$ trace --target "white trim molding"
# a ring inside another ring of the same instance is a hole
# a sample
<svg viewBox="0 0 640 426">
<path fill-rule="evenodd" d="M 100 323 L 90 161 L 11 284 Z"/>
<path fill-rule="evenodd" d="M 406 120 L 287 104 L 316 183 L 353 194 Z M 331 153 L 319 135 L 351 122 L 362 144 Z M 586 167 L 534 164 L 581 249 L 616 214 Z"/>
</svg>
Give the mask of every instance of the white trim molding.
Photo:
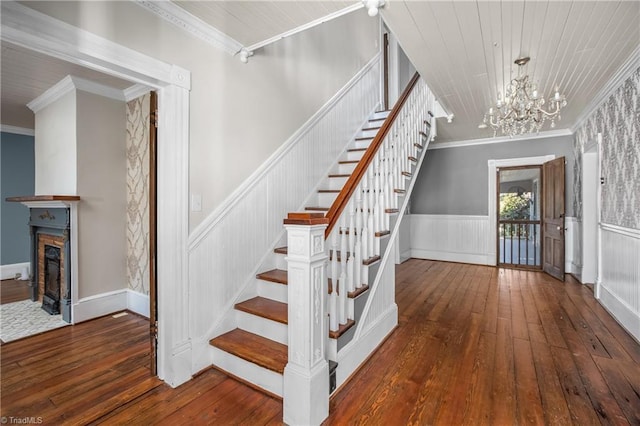
<svg viewBox="0 0 640 426">
<path fill-rule="evenodd" d="M 134 291 L 130 289 L 127 289 L 127 309 L 144 317 L 149 318 L 150 314 L 150 296 Z"/>
<path fill-rule="evenodd" d="M 511 142 L 523 140 L 531 140 L 552 138 L 555 137 L 572 135 L 574 132 L 570 129 L 556 129 L 558 130 L 545 131 L 534 134 L 519 135 L 512 137 L 507 136 L 484 138 L 465 140 L 448 142 L 434 143 L 430 145 L 428 149 L 432 150 L 437 149 L 456 148 L 461 147 L 481 145 Z"/>
<path fill-rule="evenodd" d="M 80 299 L 73 303 L 73 324 L 75 324 L 127 309 L 127 289 L 122 289 L 90 296 Z"/>
<path fill-rule="evenodd" d="M 11 279 L 28 280 L 31 272 L 30 267 L 30 262 L 23 262 L 21 263 L 10 264 L 4 265 L 0 265 L 0 279 L 2 280 Z"/>
<path fill-rule="evenodd" d="M 413 214 L 409 216 L 411 223 L 411 257 L 416 258 L 486 265 L 495 264 L 495 259 L 489 256 L 489 217 L 473 215 L 439 215 Z"/>
<path fill-rule="evenodd" d="M 16 45 L 150 87 L 158 91 L 160 118 L 162 125 L 158 129 L 158 260 L 157 265 L 158 287 L 158 376 L 174 388 L 190 379 L 192 374 L 189 329 L 187 249 L 188 230 L 189 136 L 189 90 L 191 86 L 191 72 L 175 65 L 167 63 L 58 20 L 16 2 L 2 1 L 2 24 L 1 39 Z M 95 303 L 90 300 L 74 301 L 80 308 L 79 317 L 73 317 L 74 322 L 82 319 L 84 306 Z M 126 309 L 127 299 L 124 290 L 118 294 L 109 295 L 109 299 L 122 300 L 122 307 Z"/>
<path fill-rule="evenodd" d="M 8 133 L 21 135 L 28 136 L 35 136 L 35 130 L 31 128 L 27 128 L 9 125 L 5 125 L 3 124 L 1 125 L 0 126 L 0 132 L 4 133 Z"/>
<path fill-rule="evenodd" d="M 640 261 L 640 230 L 627 228 L 608 224 L 601 224 L 602 245 L 601 256 L 601 268 L 598 272 L 599 301 L 612 315 L 636 340 L 640 342 Z"/>
<path fill-rule="evenodd" d="M 242 48 L 242 44 L 231 37 L 170 1 L 157 1 L 135 0 L 137 4 L 145 8 L 163 19 L 213 46 L 233 55 L 239 52 Z"/>
<path fill-rule="evenodd" d="M 28 103 L 27 107 L 35 113 L 56 101 L 68 93 L 75 90 L 79 90 L 120 101 L 125 101 L 125 97 L 123 91 L 115 88 L 104 85 L 78 77 L 68 75 L 39 96 Z"/>
<path fill-rule="evenodd" d="M 573 274 L 576 278 L 582 282 L 582 243 L 581 239 L 582 235 L 582 223 L 575 217 L 565 216 L 565 269 L 566 273 Z"/>
<path fill-rule="evenodd" d="M 153 90 L 149 86 L 141 84 L 135 84 L 123 90 L 124 100 L 128 102 L 135 99 L 148 93 Z"/>
</svg>

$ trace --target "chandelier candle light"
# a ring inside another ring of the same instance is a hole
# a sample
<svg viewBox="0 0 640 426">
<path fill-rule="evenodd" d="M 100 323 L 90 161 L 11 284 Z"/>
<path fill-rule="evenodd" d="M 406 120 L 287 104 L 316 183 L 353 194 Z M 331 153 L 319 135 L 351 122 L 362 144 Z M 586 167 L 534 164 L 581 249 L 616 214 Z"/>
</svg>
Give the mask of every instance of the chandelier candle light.
<svg viewBox="0 0 640 426">
<path fill-rule="evenodd" d="M 504 135 L 512 136 L 528 133 L 539 132 L 546 120 L 551 120 L 550 128 L 555 128 L 555 121 L 561 119 L 560 110 L 567 105 L 566 98 L 557 91 L 549 101 L 549 110 L 542 109 L 546 102 L 544 97 L 539 94 L 535 85 L 530 82 L 527 75 L 520 76 L 520 68 L 529 62 L 529 57 L 517 58 L 514 63 L 518 65 L 518 77 L 514 78 L 506 88 L 504 100 L 499 92 L 496 107 L 491 107 L 485 115 L 482 123 L 477 127 L 484 129 L 490 126 L 494 131 L 494 138 L 499 128 Z"/>
</svg>

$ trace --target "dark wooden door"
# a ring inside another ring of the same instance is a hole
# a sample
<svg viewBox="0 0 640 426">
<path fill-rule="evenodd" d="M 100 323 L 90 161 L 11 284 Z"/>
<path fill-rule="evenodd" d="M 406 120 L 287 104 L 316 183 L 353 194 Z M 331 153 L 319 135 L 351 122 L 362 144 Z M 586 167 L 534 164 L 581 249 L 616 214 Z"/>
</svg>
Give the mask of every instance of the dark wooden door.
<svg viewBox="0 0 640 426">
<path fill-rule="evenodd" d="M 564 235 L 565 227 L 564 223 L 565 213 L 565 158 L 561 157 L 543 164 L 543 233 L 544 237 L 543 248 L 543 270 L 550 275 L 564 282 L 565 266 L 565 246 Z"/>
<path fill-rule="evenodd" d="M 157 179 L 157 94 L 151 91 L 150 102 L 149 154 L 150 167 L 149 172 L 149 254 L 150 288 L 149 294 L 150 298 L 150 366 L 153 376 L 157 375 L 157 337 L 158 333 L 157 324 L 157 290 L 156 261 L 157 243 L 156 239 L 157 233 L 157 191 L 156 191 Z"/>
</svg>

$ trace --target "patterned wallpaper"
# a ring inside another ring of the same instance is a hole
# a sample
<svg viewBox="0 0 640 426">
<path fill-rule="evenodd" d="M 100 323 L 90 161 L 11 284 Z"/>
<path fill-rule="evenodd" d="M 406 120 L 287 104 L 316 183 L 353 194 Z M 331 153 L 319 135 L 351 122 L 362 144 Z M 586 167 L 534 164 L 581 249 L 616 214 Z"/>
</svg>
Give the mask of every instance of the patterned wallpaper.
<svg viewBox="0 0 640 426">
<path fill-rule="evenodd" d="M 574 148 L 575 157 L 574 166 L 574 188 L 575 192 L 574 211 L 578 218 L 582 219 L 582 147 L 597 137 L 597 133 L 601 132 L 603 137 L 601 165 L 605 183 L 602 187 L 602 222 L 640 230 L 640 76 L 640 68 L 637 68 L 631 75 L 617 90 L 590 115 L 576 133 Z"/>
<path fill-rule="evenodd" d="M 127 269 L 128 287 L 132 290 L 147 295 L 149 294 L 149 193 L 149 129 L 150 95 L 146 94 L 127 103 L 126 112 L 127 181 L 127 226 L 126 230 L 127 244 Z"/>
</svg>

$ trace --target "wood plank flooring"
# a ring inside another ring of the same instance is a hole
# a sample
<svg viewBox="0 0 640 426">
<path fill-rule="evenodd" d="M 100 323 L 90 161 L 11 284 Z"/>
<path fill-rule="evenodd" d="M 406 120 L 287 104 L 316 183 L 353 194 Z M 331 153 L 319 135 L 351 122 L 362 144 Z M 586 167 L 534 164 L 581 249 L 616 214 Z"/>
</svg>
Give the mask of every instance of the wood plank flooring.
<svg viewBox="0 0 640 426">
<path fill-rule="evenodd" d="M 418 260 L 410 260 L 397 268 L 396 289 L 400 325 L 375 354 L 331 400 L 327 425 L 359 424 L 426 425 L 599 424 L 640 424 L 640 346 L 617 324 L 593 297 L 590 289 L 569 278 L 565 284 L 538 272 L 498 269 L 490 267 Z M 282 423 L 282 403 L 252 389 L 211 368 L 175 390 L 148 375 L 148 321 L 132 314 L 119 318 L 107 317 L 2 345 L 1 416 L 8 417 L 40 416 L 45 424 L 230 424 L 261 425 Z"/>
<path fill-rule="evenodd" d="M 0 304 L 12 303 L 15 302 L 29 299 L 29 292 L 28 281 L 20 280 L 9 279 L 0 281 Z"/>
</svg>

